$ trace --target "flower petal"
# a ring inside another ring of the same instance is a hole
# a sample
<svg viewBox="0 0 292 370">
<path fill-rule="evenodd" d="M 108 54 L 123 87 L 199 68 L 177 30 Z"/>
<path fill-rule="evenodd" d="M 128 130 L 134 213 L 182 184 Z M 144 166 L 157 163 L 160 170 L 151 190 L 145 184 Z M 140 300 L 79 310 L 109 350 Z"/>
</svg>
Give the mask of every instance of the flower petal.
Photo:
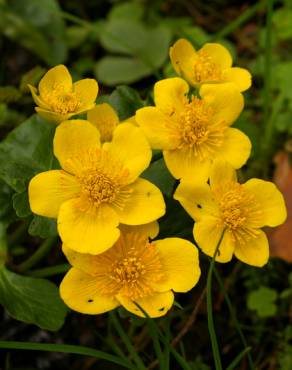
<svg viewBox="0 0 292 370">
<path fill-rule="evenodd" d="M 104 143 L 103 148 L 112 154 L 113 157 L 118 159 L 129 171 L 129 183 L 135 181 L 140 174 L 149 166 L 151 160 L 152 152 L 149 144 L 141 129 L 129 123 L 123 123 L 115 129 L 113 137 L 112 142 L 108 143 Z"/>
<path fill-rule="evenodd" d="M 175 77 L 161 80 L 155 83 L 154 88 L 154 100 L 157 108 L 165 114 L 171 117 L 171 116 L 175 115 L 184 109 L 184 105 L 186 102 L 186 96 L 189 90 L 189 87 L 186 81 L 181 78 Z"/>
<path fill-rule="evenodd" d="M 209 256 L 213 257 L 218 243 L 221 237 L 224 227 L 222 226 L 218 226 L 218 220 L 214 217 L 205 217 L 200 221 L 195 223 L 193 231 L 195 240 L 202 251 Z M 216 256 L 216 261 L 225 263 L 230 261 L 234 252 L 234 242 L 231 234 L 226 230 L 223 238 L 220 245 L 219 250 L 220 254 Z"/>
<path fill-rule="evenodd" d="M 232 83 L 224 83 L 220 84 L 207 84 L 203 85 L 200 89 L 200 95 L 213 110 L 213 115 L 212 120 L 215 122 L 221 122 L 228 126 L 229 126 L 237 119 L 241 112 L 244 106 L 244 102 L 243 95 L 239 91 L 237 87 Z"/>
<path fill-rule="evenodd" d="M 153 242 L 159 251 L 159 255 L 163 268 L 163 270 L 166 276 L 165 280 L 160 283 L 158 282 L 155 290 L 162 291 L 160 292 L 171 290 L 178 292 L 187 292 L 195 286 L 199 279 L 201 273 L 199 265 L 198 250 L 191 242 L 180 238 L 168 238 Z"/>
<path fill-rule="evenodd" d="M 136 121 L 140 126 L 148 140 L 150 144 L 153 149 L 174 149 L 178 146 L 179 142 L 179 138 L 176 133 L 175 122 L 165 114 L 155 107 L 145 107 L 137 110 L 136 115 Z"/>
<path fill-rule="evenodd" d="M 53 122 L 57 124 L 67 120 L 76 114 L 76 113 L 61 114 L 48 110 L 42 108 L 36 107 L 35 110 L 41 117 L 49 122 Z"/>
<path fill-rule="evenodd" d="M 94 261 L 96 257 L 96 256 L 89 254 L 76 252 L 75 250 L 71 249 L 65 244 L 62 245 L 62 250 L 67 259 L 72 266 L 90 275 L 94 275 L 95 272 L 96 274 L 96 270 L 94 267 Z"/>
<path fill-rule="evenodd" d="M 159 223 L 156 221 L 151 222 L 146 224 L 132 226 L 123 224 L 120 224 L 120 228 L 121 232 L 129 232 L 134 231 L 146 235 L 152 239 L 154 239 L 159 233 Z"/>
<path fill-rule="evenodd" d="M 180 202 L 182 206 L 189 214 L 195 221 L 199 221 L 204 215 L 213 215 L 217 214 L 218 210 L 216 204 L 212 198 L 212 194 L 209 185 L 206 183 L 198 183 L 190 180 L 182 179 L 174 194 L 174 198 Z"/>
<path fill-rule="evenodd" d="M 54 170 L 40 173 L 31 179 L 28 189 L 30 206 L 32 211 L 33 212 L 39 215 L 47 217 L 57 218 L 60 207 L 64 202 L 78 196 L 80 188 L 79 184 L 73 176 L 61 170 Z"/>
<path fill-rule="evenodd" d="M 232 167 L 230 163 L 224 160 L 220 159 L 216 159 L 213 163 L 210 170 L 210 179 L 209 177 L 211 189 L 212 188 L 222 185 L 224 183 L 237 182 L 237 177 L 235 169 Z"/>
<path fill-rule="evenodd" d="M 37 105 L 42 108 L 46 110 L 48 110 L 50 109 L 48 105 L 42 100 L 40 96 L 37 95 L 37 89 L 31 85 L 30 84 L 26 85 L 28 86 L 32 95 L 33 99 L 36 104 Z"/>
<path fill-rule="evenodd" d="M 205 52 L 211 57 L 212 61 L 218 65 L 223 69 L 231 67 L 232 63 L 232 59 L 231 55 L 227 49 L 222 45 L 217 43 L 207 43 L 199 50 Z"/>
<path fill-rule="evenodd" d="M 58 219 L 58 231 L 63 242 L 69 248 L 81 253 L 89 253 L 94 255 L 99 254 L 110 248 L 117 240 L 119 238 L 120 232 L 118 228 L 119 220 L 115 212 L 110 207 L 105 204 L 99 206 L 98 209 L 92 209 L 84 210 L 84 203 L 79 199 L 74 199 L 63 203 L 60 209 Z"/>
<path fill-rule="evenodd" d="M 225 131 L 224 140 L 222 145 L 219 149 L 217 154 L 217 158 L 221 158 L 225 160 L 231 164 L 235 169 L 241 168 L 247 161 L 250 155 L 251 149 L 251 143 L 247 135 L 237 129 L 233 128 L 229 128 Z"/>
<path fill-rule="evenodd" d="M 85 111 L 94 104 L 95 101 L 98 93 L 98 85 L 95 79 L 91 79 L 87 78 L 88 79 L 83 79 L 74 83 L 73 84 L 73 90 L 76 94 L 79 100 L 78 114 Z"/>
<path fill-rule="evenodd" d="M 258 226 L 258 227 L 269 226 L 274 227 L 284 223 L 287 217 L 287 212 L 283 196 L 276 186 L 276 185 L 271 182 L 266 181 L 259 179 L 250 179 L 243 185 L 246 190 L 247 188 L 249 192 L 254 195 L 256 201 L 259 205 L 260 214 L 258 218 L 260 220 Z"/>
<path fill-rule="evenodd" d="M 110 105 L 106 103 L 102 103 L 97 105 L 91 110 L 87 114 L 87 120 L 90 122 L 99 130 L 101 142 L 110 141 L 112 140 L 114 130 L 119 123 L 119 118 L 114 109 Z"/>
<path fill-rule="evenodd" d="M 248 70 L 242 68 L 234 67 L 233 68 L 229 68 L 224 71 L 223 72 L 223 79 L 229 82 L 232 82 L 238 87 L 239 91 L 243 92 L 250 88 L 252 82 L 252 78 L 251 75 Z"/>
<path fill-rule="evenodd" d="M 192 148 L 186 150 L 182 149 L 168 150 L 163 151 L 164 158 L 166 165 L 172 176 L 178 179 L 185 177 L 188 178 L 195 178 L 199 181 L 207 181 L 208 178 L 211 161 L 207 160 L 203 162 L 199 161 L 198 157 L 194 153 Z"/>
<path fill-rule="evenodd" d="M 136 302 L 147 314 L 150 317 L 154 318 L 164 316 L 167 312 L 172 307 L 174 299 L 174 294 L 170 291 L 160 293 L 154 293 L 153 295 L 143 298 L 137 299 Z M 144 313 L 137 306 L 134 302 L 123 296 L 119 295 L 116 297 L 120 303 L 125 309 L 134 314 L 141 317 L 145 317 Z"/>
<path fill-rule="evenodd" d="M 63 65 L 59 65 L 50 69 L 43 77 L 40 81 L 38 87 L 38 88 L 41 98 L 45 97 L 48 94 L 57 86 L 62 86 L 63 91 L 66 92 L 70 92 L 72 89 L 72 79 L 70 74 L 67 68 Z"/>
<path fill-rule="evenodd" d="M 194 68 L 196 57 L 196 52 L 194 48 L 190 42 L 185 39 L 179 39 L 170 49 L 169 53 L 171 62 L 173 67 L 177 74 L 185 78 L 190 84 L 194 85 L 196 84 L 194 72 Z"/>
<path fill-rule="evenodd" d="M 113 297 L 104 296 L 99 293 L 96 282 L 96 278 L 81 271 L 73 267 L 65 276 L 60 285 L 60 295 L 64 302 L 72 309 L 78 312 L 86 314 L 100 314 L 111 310 L 119 306 L 119 302 Z"/>
<path fill-rule="evenodd" d="M 235 245 L 235 249 L 234 253 L 237 258 L 241 261 L 250 265 L 254 266 L 261 267 L 267 263 L 269 258 L 269 249 L 268 240 L 264 232 L 258 229 L 258 234 L 256 237 L 247 239 L 245 242 L 238 243 Z"/>
<path fill-rule="evenodd" d="M 138 178 L 134 183 L 124 188 L 125 191 L 129 190 L 130 192 L 129 198 L 126 201 L 125 205 L 122 210 L 117 207 L 115 209 L 120 218 L 120 222 L 127 225 L 142 225 L 153 221 L 164 215 L 165 211 L 165 204 L 163 196 L 159 188 L 154 185 L 150 182 L 142 178 Z"/>
<path fill-rule="evenodd" d="M 91 150 L 97 149 L 100 147 L 99 134 L 98 130 L 89 122 L 84 120 L 72 120 L 63 122 L 57 127 L 54 139 L 54 153 L 63 168 L 71 172 L 72 166 L 68 162 L 68 160 L 74 157 L 82 157 Z"/>
</svg>

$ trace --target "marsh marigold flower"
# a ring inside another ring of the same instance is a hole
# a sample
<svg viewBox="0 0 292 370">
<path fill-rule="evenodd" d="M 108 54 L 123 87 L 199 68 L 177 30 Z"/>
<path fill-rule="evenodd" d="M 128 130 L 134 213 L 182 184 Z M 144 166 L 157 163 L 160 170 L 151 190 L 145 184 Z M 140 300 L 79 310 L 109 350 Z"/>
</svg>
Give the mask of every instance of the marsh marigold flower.
<svg viewBox="0 0 292 370">
<path fill-rule="evenodd" d="M 251 85 L 251 74 L 245 69 L 236 67 L 232 67 L 232 58 L 228 50 L 223 45 L 215 43 L 206 43 L 200 50 L 196 51 L 190 42 L 185 39 L 179 39 L 170 49 L 170 58 L 176 73 L 184 78 L 193 86 L 212 83 L 220 83 L 231 82 L 235 84 L 240 91 L 246 91 Z"/>
<path fill-rule="evenodd" d="M 144 224 L 156 220 L 165 213 L 165 205 L 163 197 L 159 189 L 148 181 L 138 177 L 148 166 L 151 159 L 151 150 L 147 141 L 140 129 L 130 124 L 125 123 L 116 127 L 111 143 L 100 144 L 99 132 L 89 121 L 79 120 L 64 121 L 57 127 L 54 139 L 54 153 L 60 163 L 62 170 L 54 170 L 41 173 L 37 175 L 29 182 L 29 200 L 32 211 L 39 215 L 58 219 L 58 230 L 62 240 L 70 248 L 82 253 L 98 254 L 111 247 L 120 236 L 119 224 L 136 225 Z"/>
<path fill-rule="evenodd" d="M 178 238 L 168 238 L 150 242 L 147 231 L 142 229 L 137 231 L 133 228 L 122 229 L 120 237 L 113 247 L 105 252 L 96 256 L 74 252 L 63 244 L 63 251 L 73 267 L 68 272 L 61 283 L 60 290 L 61 297 L 68 306 L 76 311 L 87 314 L 99 314 L 113 309 L 121 305 L 129 311 L 139 316 L 144 317 L 143 311 L 139 310 L 139 305 L 150 317 L 157 317 L 165 315 L 172 305 L 174 300 L 173 292 L 185 292 L 190 290 L 198 281 L 200 274 L 198 252 L 195 246 L 188 241 Z"/>
<path fill-rule="evenodd" d="M 114 131 L 117 126 L 121 123 L 125 123 L 125 122 L 133 124 L 135 126 L 137 126 L 133 116 L 123 121 L 120 121 L 118 115 L 110 104 L 106 103 L 102 103 L 96 105 L 92 110 L 88 111 L 87 116 L 87 120 L 95 126 L 96 126 L 100 133 L 100 139 L 101 143 L 108 142 L 112 141 Z"/>
<path fill-rule="evenodd" d="M 216 246 L 224 230 L 224 236 L 219 248 L 219 253 L 215 260 L 219 262 L 229 262 L 232 258 L 233 254 L 244 263 L 255 266 L 262 266 L 267 263 L 269 256 L 269 247 L 266 235 L 261 229 L 265 226 L 274 227 L 283 223 L 286 218 L 286 209 L 283 196 L 273 183 L 258 179 L 251 179 L 243 184 L 238 184 L 235 171 L 228 163 L 217 160 L 211 168 L 209 184 L 188 180 L 182 180 L 175 193 L 174 198 L 178 200 L 195 221 L 193 232 L 195 240 L 204 253 L 210 256 L 214 255 Z"/>
<path fill-rule="evenodd" d="M 37 89 L 29 84 L 29 87 L 33 98 L 38 107 L 35 108 L 38 114 L 45 119 L 52 122 L 59 123 L 66 120 L 75 115 L 88 111 L 94 107 L 98 91 L 98 83 L 93 79 L 83 79 L 72 84 L 72 79 L 70 73 L 64 65 L 58 65 L 47 72 L 40 81 Z"/>
<path fill-rule="evenodd" d="M 240 168 L 247 160 L 250 154 L 251 146 L 249 138 L 237 129 L 228 127 L 237 119 L 243 108 L 243 96 L 233 84 L 209 85 L 204 85 L 200 90 L 201 99 L 194 96 L 188 98 L 189 86 L 182 78 L 169 78 L 156 83 L 154 87 L 154 100 L 157 107 L 146 107 L 139 109 L 136 113 L 136 120 L 144 132 L 153 148 L 163 150 L 164 159 L 169 170 L 175 178 L 180 178 L 194 175 L 198 177 L 207 179 L 211 163 L 216 158 L 226 159 L 234 168 Z"/>
</svg>

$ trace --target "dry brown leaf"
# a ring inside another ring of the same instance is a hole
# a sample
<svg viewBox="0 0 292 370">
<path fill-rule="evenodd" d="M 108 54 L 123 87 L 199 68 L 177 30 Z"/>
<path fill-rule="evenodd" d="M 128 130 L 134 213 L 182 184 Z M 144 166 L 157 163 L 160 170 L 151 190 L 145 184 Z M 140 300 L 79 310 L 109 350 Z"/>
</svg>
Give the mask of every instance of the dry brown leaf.
<svg viewBox="0 0 292 370">
<path fill-rule="evenodd" d="M 292 262 L 292 169 L 291 165 L 289 161 L 289 154 L 286 152 L 279 152 L 275 158 L 275 164 L 276 166 L 273 180 L 283 194 L 286 202 L 288 216 L 286 222 L 282 225 L 274 229 L 270 232 L 268 234 L 270 242 L 270 252 L 271 256 L 275 257 L 279 257 L 288 262 Z"/>
</svg>

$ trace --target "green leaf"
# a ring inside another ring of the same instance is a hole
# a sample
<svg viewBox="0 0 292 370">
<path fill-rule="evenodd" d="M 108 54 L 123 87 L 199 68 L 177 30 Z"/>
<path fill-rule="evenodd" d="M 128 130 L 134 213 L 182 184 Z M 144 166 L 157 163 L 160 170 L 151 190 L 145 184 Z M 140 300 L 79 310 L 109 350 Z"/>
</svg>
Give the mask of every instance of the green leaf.
<svg viewBox="0 0 292 370">
<path fill-rule="evenodd" d="M 14 210 L 12 206 L 12 199 L 14 192 L 6 183 L 1 180 L 0 181 L 0 222 L 6 225 L 8 225 L 15 220 L 16 216 Z"/>
<path fill-rule="evenodd" d="M 64 322 L 67 310 L 66 305 L 60 300 L 58 289 L 55 285 L 47 280 L 28 277 L 16 274 L 3 267 L 0 272 L 0 301 L 10 315 L 16 319 L 28 323 L 34 324 L 43 329 L 55 331 L 61 328 Z"/>
<path fill-rule="evenodd" d="M 152 69 L 143 63 L 141 60 L 132 58 L 130 57 L 108 56 L 103 58 L 96 64 L 95 71 L 98 80 L 103 83 L 109 86 L 113 86 L 117 84 L 126 83 L 132 83 L 145 77 L 151 75 Z"/>
<path fill-rule="evenodd" d="M 274 289 L 268 288 L 270 287 L 261 286 L 260 288 L 256 290 L 249 293 L 247 299 L 247 307 L 252 310 L 256 311 L 259 317 L 271 317 L 275 315 L 276 314 L 277 308 L 274 302 L 277 298 L 277 293 Z"/>
<path fill-rule="evenodd" d="M 36 115 L 33 115 L 10 133 L 4 141 L 0 143 L 0 177 L 17 192 L 21 192 L 25 191 L 28 180 L 32 178 L 37 173 L 51 169 L 54 163 L 52 143 L 55 127 L 47 123 Z"/>
<path fill-rule="evenodd" d="M 275 31 L 277 35 L 280 40 L 284 40 L 291 39 L 292 37 L 292 26 L 291 28 L 292 20 L 292 9 L 287 9 L 286 7 L 282 7 L 274 12 L 273 17 L 273 23 L 275 27 Z"/>
<path fill-rule="evenodd" d="M 36 215 L 35 215 L 31 223 L 30 223 L 28 231 L 30 235 L 35 236 L 39 236 L 42 238 L 47 238 L 58 235 L 57 234 L 57 229 L 56 220 Z"/>
<path fill-rule="evenodd" d="M 164 194 L 169 197 L 171 197 L 174 188 L 175 180 L 171 175 L 168 170 L 163 159 L 159 159 L 151 164 L 142 174 L 141 176 L 156 185 L 162 192 Z"/>
<path fill-rule="evenodd" d="M 13 208 L 15 209 L 17 216 L 23 218 L 28 217 L 31 213 L 30 207 L 29 204 L 28 195 L 27 191 L 25 191 L 21 193 L 17 193 L 13 195 Z"/>
<path fill-rule="evenodd" d="M 119 86 L 113 91 L 111 95 L 107 97 L 106 101 L 115 109 L 120 119 L 120 120 L 124 120 L 134 115 L 137 109 L 143 107 L 143 102 L 140 97 L 136 90 L 127 86 Z"/>
<path fill-rule="evenodd" d="M 137 20 L 141 20 L 143 16 L 144 12 L 144 8 L 141 4 L 134 2 L 128 1 L 116 5 L 113 7 L 108 15 L 109 20 L 110 19 L 124 19 Z"/>
<path fill-rule="evenodd" d="M 283 62 L 276 65 L 273 70 L 274 75 L 273 79 L 274 87 L 276 90 L 280 90 L 283 95 L 287 98 L 291 100 L 292 100 L 292 91 L 291 87 L 292 83 L 292 76 L 291 72 L 292 68 L 292 62 L 290 61 L 288 62 Z"/>
<path fill-rule="evenodd" d="M 97 77 L 105 83 L 113 84 L 116 82 L 132 82 L 148 75 L 160 68 L 167 58 L 169 46 L 171 39 L 171 32 L 166 26 L 148 27 L 139 21 L 132 19 L 118 19 L 114 18 L 107 22 L 101 35 L 100 41 L 104 48 L 110 52 L 114 53 L 127 55 L 132 57 L 132 63 L 130 59 L 124 59 L 120 58 L 116 59 L 103 59 L 97 65 Z M 109 66 L 115 70 L 114 77 L 110 78 L 110 73 Z M 120 61 L 122 64 L 122 68 L 119 74 L 118 65 Z M 134 72 L 131 74 L 130 68 L 133 68 Z M 122 76 L 126 72 L 126 79 Z"/>
<path fill-rule="evenodd" d="M 275 127 L 281 132 L 289 132 L 291 135 L 292 131 L 292 112 L 290 111 L 279 113 L 276 120 L 275 121 Z"/>
</svg>

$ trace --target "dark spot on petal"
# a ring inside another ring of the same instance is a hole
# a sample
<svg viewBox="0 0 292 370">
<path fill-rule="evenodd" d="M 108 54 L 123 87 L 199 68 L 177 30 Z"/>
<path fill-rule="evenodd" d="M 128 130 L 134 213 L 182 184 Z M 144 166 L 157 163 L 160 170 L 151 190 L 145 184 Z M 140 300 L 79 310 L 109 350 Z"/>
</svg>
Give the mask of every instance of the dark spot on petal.
<svg viewBox="0 0 292 370">
<path fill-rule="evenodd" d="M 147 192 L 146 194 L 149 198 L 151 196 L 151 192 Z"/>
<path fill-rule="evenodd" d="M 157 310 L 161 312 L 165 310 L 165 307 L 161 307 L 163 308 L 161 308 Z"/>
<path fill-rule="evenodd" d="M 197 204 L 197 208 L 201 209 L 203 207 L 199 204 Z"/>
<path fill-rule="evenodd" d="M 89 300 L 86 302 L 91 303 L 95 300 L 91 299 L 87 299 Z"/>
</svg>

